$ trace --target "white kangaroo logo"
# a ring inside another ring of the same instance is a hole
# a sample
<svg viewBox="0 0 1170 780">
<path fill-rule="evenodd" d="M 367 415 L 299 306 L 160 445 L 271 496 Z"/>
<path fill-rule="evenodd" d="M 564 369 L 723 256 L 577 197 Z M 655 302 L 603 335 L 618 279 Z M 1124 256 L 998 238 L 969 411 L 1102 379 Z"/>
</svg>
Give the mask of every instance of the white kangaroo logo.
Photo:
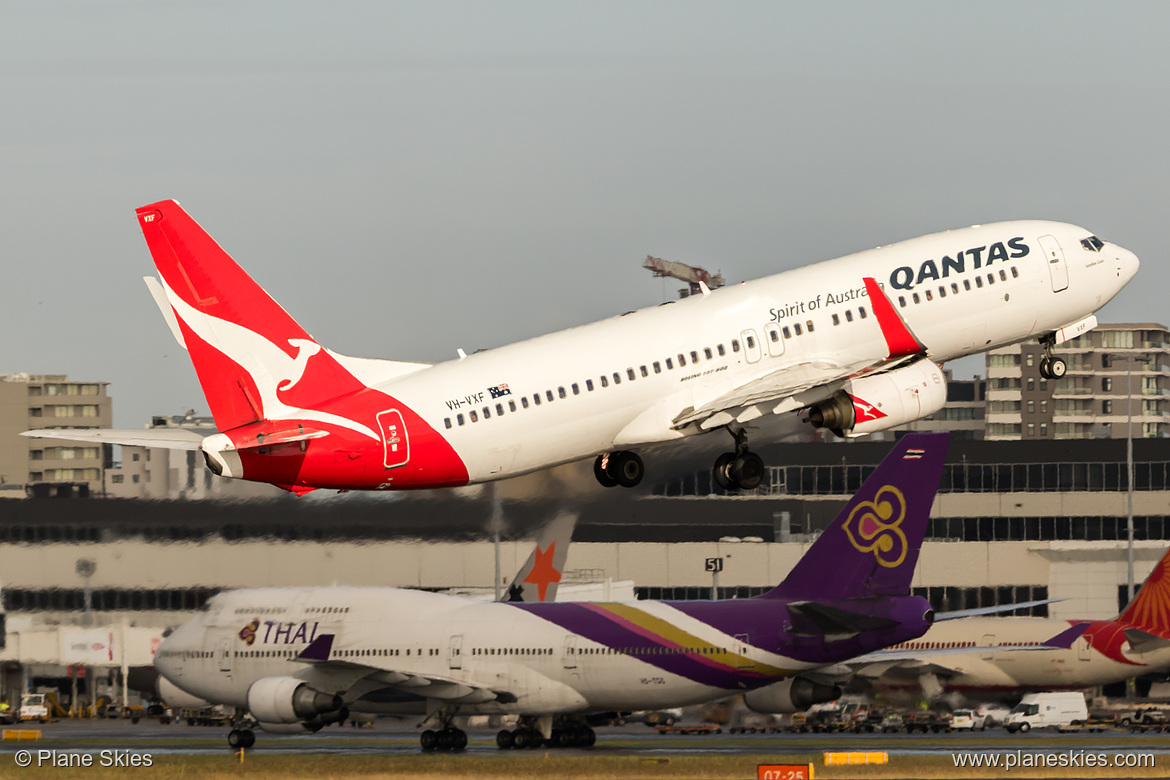
<svg viewBox="0 0 1170 780">
<path fill-rule="evenodd" d="M 277 390 L 287 391 L 302 379 L 310 358 L 322 350 L 321 346 L 310 340 L 296 338 L 288 340 L 290 345 L 299 348 L 294 359 L 266 338 L 238 324 L 208 315 L 192 307 L 172 290 L 162 279 L 168 299 L 179 317 L 202 339 L 219 350 L 250 374 L 260 394 L 261 414 L 267 419 L 274 420 L 294 418 L 319 421 L 348 429 L 380 442 L 382 438 L 369 427 L 344 417 L 319 410 L 306 409 L 287 405 L 278 398 Z M 276 382 L 275 376 L 286 377 Z"/>
</svg>

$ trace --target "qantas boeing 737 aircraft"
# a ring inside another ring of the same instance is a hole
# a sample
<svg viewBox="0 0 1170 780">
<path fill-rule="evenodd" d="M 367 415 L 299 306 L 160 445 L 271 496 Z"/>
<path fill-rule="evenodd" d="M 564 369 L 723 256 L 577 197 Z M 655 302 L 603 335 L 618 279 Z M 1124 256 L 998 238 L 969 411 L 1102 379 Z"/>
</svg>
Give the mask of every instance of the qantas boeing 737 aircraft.
<svg viewBox="0 0 1170 780">
<path fill-rule="evenodd" d="M 453 486 L 492 481 L 595 456 L 595 475 L 603 485 L 638 485 L 645 471 L 639 454 L 652 446 L 722 429 L 733 447 L 714 462 L 714 476 L 723 487 L 750 489 L 760 484 L 764 463 L 748 448 L 749 430 L 760 418 L 777 414 L 849 437 L 886 429 L 932 414 L 946 402 L 941 362 L 1034 337 L 1050 347 L 1096 326 L 1095 312 L 1119 292 L 1138 270 L 1137 256 L 1072 224 L 1022 221 L 976 226 L 913 239 L 673 302 L 433 365 L 344 357 L 321 346 L 251 279 L 175 201 L 165 201 L 138 208 L 138 219 L 162 281 L 147 280 L 178 340 L 188 349 L 219 433 L 204 438 L 186 431 L 33 431 L 29 435 L 201 450 L 210 469 L 222 476 L 273 483 L 299 494 L 317 488 L 388 490 Z M 1042 374 L 1062 377 L 1065 364 L 1052 356 L 1043 360 Z"/>
</svg>

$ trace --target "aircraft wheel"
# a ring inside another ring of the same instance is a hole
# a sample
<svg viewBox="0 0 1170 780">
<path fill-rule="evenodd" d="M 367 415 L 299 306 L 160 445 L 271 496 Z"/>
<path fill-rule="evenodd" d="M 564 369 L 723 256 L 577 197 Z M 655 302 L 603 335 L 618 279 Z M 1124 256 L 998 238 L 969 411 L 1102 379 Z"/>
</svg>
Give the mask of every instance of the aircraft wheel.
<svg viewBox="0 0 1170 780">
<path fill-rule="evenodd" d="M 449 750 L 453 748 L 455 740 L 453 730 L 448 728 L 445 728 L 438 732 L 436 740 L 436 747 L 440 750 Z"/>
<path fill-rule="evenodd" d="M 250 748 L 254 746 L 256 740 L 255 733 L 249 729 L 244 729 L 242 732 L 243 741 L 241 747 L 246 748 Z"/>
<path fill-rule="evenodd" d="M 713 469 L 713 477 L 717 484 L 725 490 L 733 490 L 739 488 L 731 476 L 731 466 L 735 459 L 735 453 L 731 452 L 727 452 L 720 455 L 716 460 Z"/>
<path fill-rule="evenodd" d="M 607 488 L 616 486 L 618 482 L 616 477 L 611 475 L 607 467 L 614 455 L 610 453 L 605 453 L 596 457 L 594 464 L 594 474 L 596 479 L 602 486 Z"/>
<path fill-rule="evenodd" d="M 1051 358 L 1049 362 L 1048 369 L 1049 377 L 1053 379 L 1061 379 L 1067 374 L 1067 365 L 1063 358 L 1056 358 Z"/>
<path fill-rule="evenodd" d="M 529 737 L 527 729 L 519 728 L 513 732 L 513 748 L 522 750 L 529 747 Z"/>
<path fill-rule="evenodd" d="M 235 748 L 239 748 L 244 747 L 243 740 L 244 742 L 243 731 L 236 729 L 232 729 L 228 735 L 228 742 L 230 747 Z"/>
<path fill-rule="evenodd" d="M 514 747 L 514 736 L 513 732 L 505 729 L 498 732 L 496 739 L 498 748 L 505 750 L 510 749 Z"/>
<path fill-rule="evenodd" d="M 730 469 L 730 475 L 740 488 L 746 490 L 756 489 L 762 480 L 764 472 L 764 465 L 762 459 L 757 454 L 750 452 L 746 452 L 735 458 Z"/>
<path fill-rule="evenodd" d="M 580 744 L 581 747 L 592 747 L 596 742 L 596 732 L 591 728 L 587 726 L 583 728 L 583 738 Z"/>
<path fill-rule="evenodd" d="M 460 751 L 464 750 L 468 743 L 468 738 L 466 732 L 461 729 L 454 729 L 454 741 L 453 750 Z"/>
<path fill-rule="evenodd" d="M 420 746 L 424 752 L 429 752 L 435 750 L 439 744 L 439 737 L 438 733 L 429 729 L 422 732 L 420 736 Z"/>
<path fill-rule="evenodd" d="M 616 470 L 612 464 L 610 469 L 615 471 L 617 482 L 620 486 L 628 488 L 637 486 L 642 480 L 644 473 L 644 465 L 642 460 L 635 452 L 621 452 L 616 455 Z"/>
<path fill-rule="evenodd" d="M 1050 371 L 1050 357 L 1044 356 L 1039 360 L 1038 372 L 1042 378 L 1047 379 L 1053 378 Z"/>
</svg>

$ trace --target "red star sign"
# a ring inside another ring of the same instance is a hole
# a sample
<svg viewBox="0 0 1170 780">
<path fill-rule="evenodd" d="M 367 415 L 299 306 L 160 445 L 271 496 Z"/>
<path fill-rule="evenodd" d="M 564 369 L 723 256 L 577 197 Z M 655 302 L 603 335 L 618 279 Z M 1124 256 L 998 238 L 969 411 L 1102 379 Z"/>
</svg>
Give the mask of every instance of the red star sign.
<svg viewBox="0 0 1170 780">
<path fill-rule="evenodd" d="M 555 552 L 555 540 L 545 551 L 537 547 L 533 569 L 523 581 L 532 584 L 537 585 L 539 601 L 544 603 L 547 588 L 550 583 L 559 583 L 562 577 L 561 572 L 557 571 L 553 563 L 553 559 Z"/>
</svg>

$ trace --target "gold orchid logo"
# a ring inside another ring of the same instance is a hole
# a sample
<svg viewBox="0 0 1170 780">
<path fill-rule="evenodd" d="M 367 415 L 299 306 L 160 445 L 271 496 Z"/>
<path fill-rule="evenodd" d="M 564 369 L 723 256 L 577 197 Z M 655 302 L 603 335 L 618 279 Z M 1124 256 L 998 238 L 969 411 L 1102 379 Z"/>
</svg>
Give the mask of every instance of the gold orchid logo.
<svg viewBox="0 0 1170 780">
<path fill-rule="evenodd" d="M 250 647 L 254 644 L 257 638 L 258 628 L 260 624 L 258 618 L 254 618 L 251 622 L 243 627 L 238 633 L 240 640 Z"/>
<path fill-rule="evenodd" d="M 850 513 L 843 524 L 843 528 L 852 546 L 860 552 L 872 552 L 879 565 L 889 568 L 895 568 L 905 560 L 908 546 L 905 535 L 900 527 L 906 515 L 906 502 L 903 495 L 896 487 L 886 485 L 879 489 L 873 500 L 859 503 Z"/>
</svg>

